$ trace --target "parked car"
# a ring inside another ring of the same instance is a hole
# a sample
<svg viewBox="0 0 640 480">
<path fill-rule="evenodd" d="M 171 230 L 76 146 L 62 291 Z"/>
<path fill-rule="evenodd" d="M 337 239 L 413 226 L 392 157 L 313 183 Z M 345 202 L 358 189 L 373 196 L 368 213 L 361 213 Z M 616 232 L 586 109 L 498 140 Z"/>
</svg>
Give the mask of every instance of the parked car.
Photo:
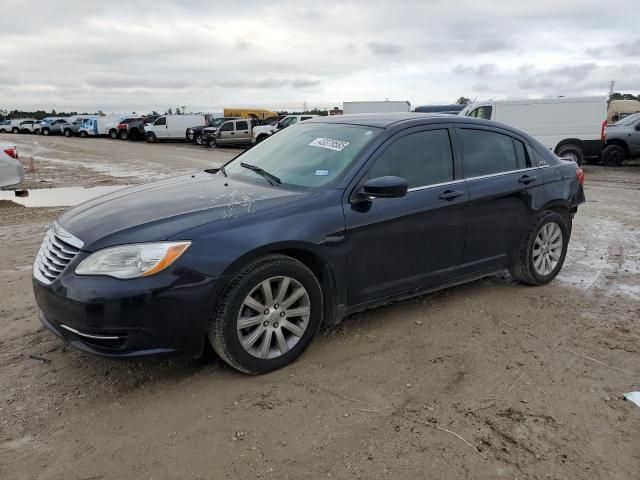
<svg viewBox="0 0 640 480">
<path fill-rule="evenodd" d="M 220 125 L 221 126 L 214 130 L 205 129 L 206 139 L 206 144 L 213 148 L 220 146 L 249 146 L 252 142 L 252 131 L 255 120 L 246 118 L 244 119 L 229 120 Z"/>
<path fill-rule="evenodd" d="M 72 134 L 77 133 L 80 128 L 80 124 L 75 124 L 66 119 L 62 118 L 58 118 L 46 123 L 42 123 L 40 129 L 41 134 L 46 136 L 53 135 L 59 135 L 63 134 L 68 137 L 74 135 Z"/>
<path fill-rule="evenodd" d="M 205 126 L 207 122 L 205 115 L 161 115 L 151 124 L 145 125 L 145 130 L 147 141 L 151 143 L 162 140 L 177 140 L 184 139 L 186 129 L 191 127 L 200 125 Z"/>
<path fill-rule="evenodd" d="M 155 121 L 161 115 L 152 115 L 150 116 L 142 117 L 141 119 L 130 122 L 127 127 L 127 139 L 134 141 L 142 140 L 146 140 L 145 126 L 154 123 Z"/>
<path fill-rule="evenodd" d="M 13 128 L 13 125 L 11 120 L 5 120 L 1 122 L 0 123 L 0 133 L 11 133 Z"/>
<path fill-rule="evenodd" d="M 122 140 L 127 140 L 129 137 L 129 125 L 133 122 L 137 122 L 142 120 L 142 117 L 129 117 L 131 118 L 126 118 L 120 121 L 120 122 L 116 127 L 116 132 L 115 136 L 110 134 L 111 139 L 119 138 Z"/>
<path fill-rule="evenodd" d="M 317 117 L 319 115 L 308 114 L 304 115 L 290 115 L 275 123 L 270 125 L 257 126 L 253 128 L 252 137 L 252 143 L 259 143 L 274 133 L 287 127 L 306 120 Z"/>
<path fill-rule="evenodd" d="M 459 115 L 498 121 L 523 130 L 533 136 L 558 155 L 573 160 L 580 166 L 584 158 L 599 158 L 604 144 L 604 133 L 607 115 L 607 97 L 581 97 L 577 98 L 559 97 L 543 99 L 476 102 L 467 106 Z"/>
<path fill-rule="evenodd" d="M 24 119 L 26 120 L 21 120 L 18 125 L 19 131 L 19 133 L 25 134 L 28 133 L 33 133 L 36 120 L 32 119 Z"/>
<path fill-rule="evenodd" d="M 24 170 L 19 160 L 19 156 L 16 146 L 11 144 L 0 144 L 0 187 L 6 187 L 16 185 L 22 182 L 24 175 Z"/>
<path fill-rule="evenodd" d="M 515 279 L 534 286 L 549 283 L 561 270 L 571 232 L 572 217 L 584 199 L 582 171 L 575 163 L 561 159 L 528 134 L 502 124 L 472 118 L 404 113 L 318 118 L 299 123 L 244 152 L 221 168 L 127 188 L 95 199 L 61 214 L 47 234 L 33 266 L 35 296 L 43 325 L 81 350 L 109 357 L 161 356 L 199 357 L 207 341 L 221 358 L 240 371 L 257 374 L 283 367 L 299 356 L 312 340 L 322 323 L 333 326 L 346 316 L 364 309 L 493 274 L 509 267 Z"/>
<path fill-rule="evenodd" d="M 79 129 L 79 135 L 83 138 L 90 136 L 98 137 L 99 136 L 108 135 L 112 138 L 117 138 L 117 126 L 125 117 L 119 114 L 114 115 L 101 115 L 84 119 Z M 115 131 L 116 136 L 113 135 Z"/>
<path fill-rule="evenodd" d="M 635 113 L 613 124 L 606 127 L 605 138 L 605 146 L 602 152 L 601 160 L 605 165 L 618 166 L 622 164 L 624 160 L 640 156 L 640 113 Z"/>
<path fill-rule="evenodd" d="M 197 126 L 191 127 L 186 130 L 186 141 L 200 145 L 206 145 L 207 134 L 214 132 L 221 125 L 228 120 L 239 118 L 240 117 L 220 117 L 218 118 L 211 118 L 206 126 Z"/>
<path fill-rule="evenodd" d="M 41 133 L 42 121 L 43 120 L 36 120 L 33 125 L 33 134 L 39 134 Z"/>
</svg>

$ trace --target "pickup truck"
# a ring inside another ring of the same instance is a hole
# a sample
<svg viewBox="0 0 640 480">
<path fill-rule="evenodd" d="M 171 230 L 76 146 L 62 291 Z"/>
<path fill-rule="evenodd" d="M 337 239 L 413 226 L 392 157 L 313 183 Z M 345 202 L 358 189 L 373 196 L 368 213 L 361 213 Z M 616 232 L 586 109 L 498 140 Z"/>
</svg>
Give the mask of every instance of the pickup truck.
<svg viewBox="0 0 640 480">
<path fill-rule="evenodd" d="M 197 126 L 191 127 L 186 130 L 186 141 L 200 145 L 206 145 L 207 135 L 216 131 L 218 127 L 227 121 L 239 118 L 240 117 L 220 117 L 218 118 L 212 118 L 209 122 L 207 126 Z"/>
<path fill-rule="evenodd" d="M 626 117 L 612 125 L 607 126 L 605 132 L 605 145 L 601 155 L 601 160 L 603 164 L 611 166 L 618 166 L 622 164 L 624 160 L 640 156 L 640 113 L 636 113 Z"/>
<path fill-rule="evenodd" d="M 288 115 L 278 122 L 272 125 L 264 125 L 255 127 L 252 134 L 251 143 L 259 143 L 274 133 L 296 123 L 304 121 L 319 116 L 317 115 L 307 114 L 309 115 Z"/>
<path fill-rule="evenodd" d="M 253 126 L 256 122 L 255 120 L 246 118 L 230 120 L 223 123 L 215 130 L 206 132 L 206 144 L 213 148 L 225 145 L 244 145 L 249 146 L 252 142 L 252 132 L 253 128 L 259 128 Z M 207 129 L 212 127 L 207 127 Z"/>
</svg>

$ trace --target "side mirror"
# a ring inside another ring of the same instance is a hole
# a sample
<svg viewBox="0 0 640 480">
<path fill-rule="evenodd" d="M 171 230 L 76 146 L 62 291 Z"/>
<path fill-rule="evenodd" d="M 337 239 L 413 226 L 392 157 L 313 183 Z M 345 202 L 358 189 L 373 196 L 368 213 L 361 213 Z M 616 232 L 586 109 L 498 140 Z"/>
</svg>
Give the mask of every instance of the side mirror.
<svg viewBox="0 0 640 480">
<path fill-rule="evenodd" d="M 404 196 L 407 194 L 408 186 L 407 180 L 403 178 L 394 176 L 385 176 L 368 180 L 364 185 L 361 191 L 361 193 L 367 196 L 377 198 L 399 198 Z"/>
</svg>

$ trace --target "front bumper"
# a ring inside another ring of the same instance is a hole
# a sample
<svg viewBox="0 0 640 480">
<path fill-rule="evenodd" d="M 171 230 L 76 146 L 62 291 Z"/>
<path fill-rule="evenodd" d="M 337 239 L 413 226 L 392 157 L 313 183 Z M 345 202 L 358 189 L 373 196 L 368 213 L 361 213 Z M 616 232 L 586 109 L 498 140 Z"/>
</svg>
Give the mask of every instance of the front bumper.
<svg viewBox="0 0 640 480">
<path fill-rule="evenodd" d="M 33 286 L 41 321 L 48 329 L 78 349 L 101 356 L 116 358 L 145 357 L 177 357 L 196 358 L 202 353 L 209 320 L 214 307 L 214 302 L 222 279 L 214 279 L 180 266 L 173 266 L 152 277 L 128 280 L 121 280 L 103 276 L 76 276 L 71 266 L 48 286 L 33 278 Z"/>
</svg>

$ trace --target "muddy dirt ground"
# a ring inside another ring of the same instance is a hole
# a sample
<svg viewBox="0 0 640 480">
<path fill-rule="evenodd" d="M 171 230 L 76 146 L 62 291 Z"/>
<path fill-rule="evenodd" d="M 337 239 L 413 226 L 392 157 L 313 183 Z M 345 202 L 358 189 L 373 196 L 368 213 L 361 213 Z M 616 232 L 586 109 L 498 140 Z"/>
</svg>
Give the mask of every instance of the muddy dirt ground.
<svg viewBox="0 0 640 480">
<path fill-rule="evenodd" d="M 40 327 L 30 285 L 30 266 L 47 226 L 63 209 L 18 207 L 8 201 L 0 203 L 0 479 L 109 479 L 113 478 L 186 479 L 251 478 L 476 479 L 632 479 L 640 476 L 640 408 L 622 398 L 623 393 L 640 389 L 640 167 L 613 168 L 585 166 L 587 203 L 579 209 L 564 270 L 553 283 L 537 289 L 516 284 L 505 274 L 356 315 L 320 337 L 294 365 L 266 376 L 248 377 L 232 370 L 219 361 L 108 361 L 74 351 Z M 39 172 L 27 178 L 26 185 L 54 186 L 128 184 L 213 165 L 239 153 L 169 145 L 149 145 L 105 140 L 17 137 L 21 155 L 34 155 Z"/>
</svg>

